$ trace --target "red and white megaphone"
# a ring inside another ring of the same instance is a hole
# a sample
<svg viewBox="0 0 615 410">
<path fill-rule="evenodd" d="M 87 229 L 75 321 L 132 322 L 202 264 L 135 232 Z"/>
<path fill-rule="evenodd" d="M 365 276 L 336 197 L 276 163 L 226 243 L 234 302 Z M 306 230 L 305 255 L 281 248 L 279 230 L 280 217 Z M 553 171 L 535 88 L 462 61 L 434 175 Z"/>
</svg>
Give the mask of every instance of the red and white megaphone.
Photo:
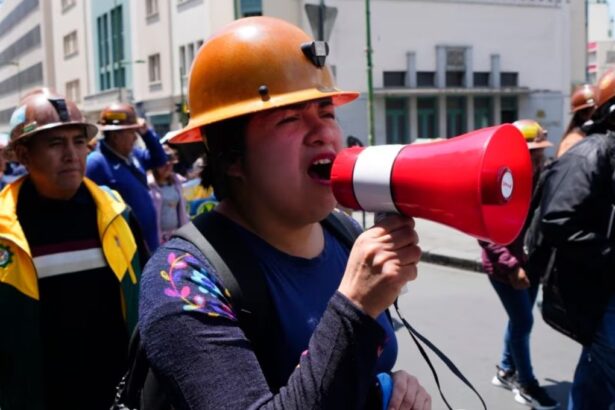
<svg viewBox="0 0 615 410">
<path fill-rule="evenodd" d="M 477 130 L 449 140 L 425 144 L 372 146 L 367 148 L 355 147 L 342 150 L 335 159 L 331 173 L 332 189 L 339 203 L 344 207 L 375 212 L 397 212 L 409 216 L 428 219 L 450 226 L 479 239 L 501 244 L 508 244 L 516 238 L 523 226 L 527 215 L 532 189 L 532 167 L 528 147 L 520 131 L 511 124 Z"/>
</svg>

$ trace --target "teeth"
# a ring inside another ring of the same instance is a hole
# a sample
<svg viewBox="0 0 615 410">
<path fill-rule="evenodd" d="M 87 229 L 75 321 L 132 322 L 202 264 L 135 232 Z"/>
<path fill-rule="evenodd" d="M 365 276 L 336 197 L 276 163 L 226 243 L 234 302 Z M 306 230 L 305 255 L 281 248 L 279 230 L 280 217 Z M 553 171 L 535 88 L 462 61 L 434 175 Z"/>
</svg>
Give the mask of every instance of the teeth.
<svg viewBox="0 0 615 410">
<path fill-rule="evenodd" d="M 332 162 L 331 159 L 321 159 L 313 162 L 314 165 L 326 165 L 331 163 Z"/>
</svg>

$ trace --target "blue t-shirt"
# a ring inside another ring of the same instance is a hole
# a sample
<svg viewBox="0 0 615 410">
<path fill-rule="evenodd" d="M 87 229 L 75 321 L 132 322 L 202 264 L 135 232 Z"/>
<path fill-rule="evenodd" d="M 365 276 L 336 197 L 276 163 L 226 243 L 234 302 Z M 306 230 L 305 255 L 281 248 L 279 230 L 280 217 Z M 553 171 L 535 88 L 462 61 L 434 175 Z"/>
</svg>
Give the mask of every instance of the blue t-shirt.
<svg viewBox="0 0 615 410">
<path fill-rule="evenodd" d="M 178 408 L 255 408 L 272 401 L 285 408 L 363 408 L 368 397 L 376 398 L 375 371 L 391 371 L 397 354 L 397 345 L 392 327 L 384 314 L 376 321 L 361 311 L 337 290 L 345 268 L 348 252 L 331 233 L 325 231 L 325 248 L 320 256 L 309 260 L 293 257 L 277 250 L 235 223 L 227 220 L 233 237 L 246 241 L 254 262 L 262 266 L 280 321 L 278 325 L 286 340 L 279 340 L 279 335 L 258 335 L 270 341 L 273 351 L 280 352 L 271 371 L 274 385 L 270 386 L 233 310 L 232 295 L 221 282 L 213 264 L 194 245 L 180 238 L 174 238 L 162 245 L 149 261 L 142 276 L 139 315 L 141 338 L 150 362 L 154 367 L 174 406 Z M 210 217 L 227 218 L 213 211 Z"/>
<path fill-rule="evenodd" d="M 256 235 L 236 225 L 247 246 L 259 260 L 260 268 L 265 275 L 272 298 L 281 323 L 282 333 L 285 340 L 280 343 L 281 353 L 285 359 L 280 362 L 287 365 L 282 374 L 290 374 L 298 362 L 300 356 L 307 348 L 311 336 L 319 322 L 331 298 L 339 286 L 346 267 L 349 251 L 328 231 L 324 228 L 325 240 L 325 247 L 319 256 L 309 259 L 289 255 L 275 248 Z M 377 372 L 390 372 L 396 361 L 398 347 L 393 327 L 387 315 L 383 313 L 378 317 L 378 321 L 386 333 L 385 345 L 378 361 Z"/>
</svg>

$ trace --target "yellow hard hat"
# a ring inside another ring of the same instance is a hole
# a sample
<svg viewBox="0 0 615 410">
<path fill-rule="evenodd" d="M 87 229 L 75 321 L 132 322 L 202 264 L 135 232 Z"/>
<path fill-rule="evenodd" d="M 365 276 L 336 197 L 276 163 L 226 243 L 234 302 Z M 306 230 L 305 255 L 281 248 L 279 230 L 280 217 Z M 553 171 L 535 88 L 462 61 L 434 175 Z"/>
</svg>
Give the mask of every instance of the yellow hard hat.
<svg viewBox="0 0 615 410">
<path fill-rule="evenodd" d="M 551 142 L 547 140 L 547 132 L 537 121 L 529 119 L 524 119 L 513 122 L 513 125 L 518 128 L 521 132 L 527 144 L 529 149 L 536 149 L 545 148 L 553 146 Z"/>
</svg>

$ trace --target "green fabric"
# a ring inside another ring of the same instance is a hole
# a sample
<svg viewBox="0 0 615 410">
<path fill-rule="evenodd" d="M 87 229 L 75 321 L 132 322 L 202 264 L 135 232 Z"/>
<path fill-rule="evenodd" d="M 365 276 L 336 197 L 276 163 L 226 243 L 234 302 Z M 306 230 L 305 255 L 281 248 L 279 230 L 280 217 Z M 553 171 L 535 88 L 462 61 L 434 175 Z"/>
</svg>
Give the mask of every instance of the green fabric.
<svg viewBox="0 0 615 410">
<path fill-rule="evenodd" d="M 44 391 L 42 381 L 42 351 L 40 330 L 40 311 L 38 301 L 25 295 L 12 286 L 0 282 L 0 410 L 45 410 L 44 397 Z M 139 283 L 133 284 L 130 279 L 130 275 L 126 274 L 121 283 L 126 309 L 126 325 L 131 335 L 137 323 L 139 288 Z M 141 276 L 141 269 L 138 250 L 131 262 L 137 278 Z M 127 212 L 121 215 L 127 219 Z"/>
</svg>

